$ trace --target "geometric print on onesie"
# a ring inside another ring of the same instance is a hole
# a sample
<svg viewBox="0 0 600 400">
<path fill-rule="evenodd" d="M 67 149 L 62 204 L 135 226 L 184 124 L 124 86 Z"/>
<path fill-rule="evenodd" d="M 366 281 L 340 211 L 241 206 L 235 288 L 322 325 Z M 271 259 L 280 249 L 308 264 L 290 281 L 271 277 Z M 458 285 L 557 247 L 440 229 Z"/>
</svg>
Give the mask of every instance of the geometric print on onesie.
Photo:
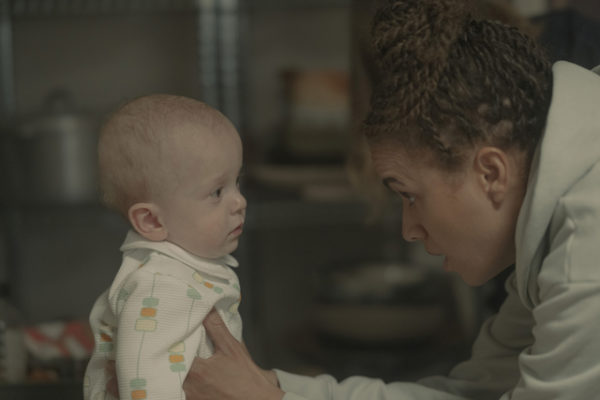
<svg viewBox="0 0 600 400">
<path fill-rule="evenodd" d="M 136 377 L 129 382 L 130 394 L 131 400 L 142 400 L 147 398 L 148 394 L 146 390 L 147 380 L 142 376 L 140 376 L 140 359 L 144 349 L 144 342 L 147 335 L 151 335 L 157 330 L 158 324 L 157 315 L 159 311 L 160 302 L 160 298 L 155 297 L 154 292 L 156 281 L 162 274 L 157 272 L 153 274 L 153 280 L 151 292 L 148 297 L 143 298 L 138 318 L 136 319 L 134 330 L 141 334 L 139 343 L 137 364 Z M 180 382 L 179 386 L 181 389 L 184 382 L 186 369 L 184 352 L 186 351 L 185 342 L 181 341 L 171 346 L 168 350 L 168 362 L 171 373 L 177 374 Z M 195 304 L 202 300 L 202 296 L 196 288 L 188 285 L 185 295 L 189 302 L 189 308 L 187 320 L 187 327 L 186 331 L 189 332 Z M 219 295 L 223 294 L 224 289 L 217 284 L 210 282 L 208 276 L 204 276 L 195 270 L 192 274 L 192 279 Z M 238 296 L 237 301 L 233 302 L 228 309 L 230 313 L 237 314 L 241 296 Z M 127 300 L 127 293 L 123 292 L 118 294 L 124 302 Z M 240 293 L 239 284 L 235 283 L 230 286 Z M 186 398 L 182 389 L 180 393 L 181 399 Z M 229 286 L 226 280 L 223 284 Z"/>
<path fill-rule="evenodd" d="M 156 320 L 157 308 L 159 304 L 159 298 L 153 297 L 158 273 L 153 274 L 153 282 L 150 296 L 143 299 L 139 317 L 135 323 L 135 331 L 141 332 L 141 337 L 138 352 L 136 378 L 132 379 L 129 383 L 131 399 L 136 400 L 146 399 L 147 397 L 146 388 L 147 380 L 139 376 L 140 358 L 143 349 L 143 345 L 146 333 L 151 333 L 156 331 L 158 321 Z"/>
</svg>

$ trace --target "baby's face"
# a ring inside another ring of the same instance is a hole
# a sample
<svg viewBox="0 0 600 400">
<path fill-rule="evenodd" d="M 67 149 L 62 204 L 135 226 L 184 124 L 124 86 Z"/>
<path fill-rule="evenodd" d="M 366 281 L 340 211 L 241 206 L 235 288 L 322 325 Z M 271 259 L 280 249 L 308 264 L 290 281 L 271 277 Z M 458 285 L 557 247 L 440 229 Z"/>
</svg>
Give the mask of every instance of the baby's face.
<svg viewBox="0 0 600 400">
<path fill-rule="evenodd" d="M 173 167 L 179 170 L 173 171 L 174 183 L 167 192 L 162 195 L 157 203 L 161 211 L 162 221 L 168 232 L 167 240 L 198 256 L 208 258 L 217 258 L 232 252 L 237 248 L 245 217 L 246 201 L 239 189 L 239 177 L 242 166 L 242 145 L 239 136 L 233 127 L 227 126 L 214 133 L 203 133 L 198 136 L 181 141 L 173 146 Z"/>
</svg>

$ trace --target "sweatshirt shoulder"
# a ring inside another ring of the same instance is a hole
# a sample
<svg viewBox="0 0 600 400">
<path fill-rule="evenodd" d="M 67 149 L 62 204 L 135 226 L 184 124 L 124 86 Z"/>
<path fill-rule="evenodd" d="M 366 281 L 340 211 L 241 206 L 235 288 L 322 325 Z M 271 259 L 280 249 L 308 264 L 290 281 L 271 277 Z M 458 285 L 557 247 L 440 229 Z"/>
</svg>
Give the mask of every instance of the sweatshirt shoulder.
<svg viewBox="0 0 600 400">
<path fill-rule="evenodd" d="M 566 284 L 580 282 L 596 281 L 600 282 L 600 269 L 598 265 L 600 258 L 600 161 L 596 161 L 558 200 L 549 228 L 549 251 L 540 274 L 540 283 L 562 283 Z"/>
</svg>

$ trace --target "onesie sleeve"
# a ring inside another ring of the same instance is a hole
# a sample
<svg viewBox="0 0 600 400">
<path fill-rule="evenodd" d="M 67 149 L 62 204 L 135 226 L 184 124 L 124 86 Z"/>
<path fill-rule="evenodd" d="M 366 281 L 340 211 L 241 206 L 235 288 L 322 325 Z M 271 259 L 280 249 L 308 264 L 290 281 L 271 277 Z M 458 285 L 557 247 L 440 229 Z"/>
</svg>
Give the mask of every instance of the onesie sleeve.
<svg viewBox="0 0 600 400">
<path fill-rule="evenodd" d="M 182 386 L 193 359 L 200 346 L 207 344 L 202 321 L 215 303 L 210 291 L 202 292 L 198 287 L 194 288 L 184 281 L 152 270 L 144 271 L 144 267 L 134 274 L 121 289 L 115 304 L 118 323 L 116 361 L 119 389 L 122 398 L 129 399 L 155 398 L 160 399 L 185 399 Z"/>
</svg>

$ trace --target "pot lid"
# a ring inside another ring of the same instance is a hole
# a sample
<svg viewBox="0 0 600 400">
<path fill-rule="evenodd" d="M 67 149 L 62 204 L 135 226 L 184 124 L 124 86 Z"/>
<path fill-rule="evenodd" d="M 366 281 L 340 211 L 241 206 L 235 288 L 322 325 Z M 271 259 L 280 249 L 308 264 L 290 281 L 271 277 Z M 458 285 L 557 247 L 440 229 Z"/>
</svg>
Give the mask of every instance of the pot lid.
<svg viewBox="0 0 600 400">
<path fill-rule="evenodd" d="M 30 137 L 40 134 L 45 134 L 53 132 L 78 132 L 85 133 L 92 132 L 96 129 L 95 121 L 90 114 L 75 107 L 72 95 L 67 91 L 63 89 L 57 89 L 52 91 L 45 97 L 42 108 L 39 111 L 20 117 L 15 125 L 15 131 L 18 136 L 25 137 Z"/>
</svg>

